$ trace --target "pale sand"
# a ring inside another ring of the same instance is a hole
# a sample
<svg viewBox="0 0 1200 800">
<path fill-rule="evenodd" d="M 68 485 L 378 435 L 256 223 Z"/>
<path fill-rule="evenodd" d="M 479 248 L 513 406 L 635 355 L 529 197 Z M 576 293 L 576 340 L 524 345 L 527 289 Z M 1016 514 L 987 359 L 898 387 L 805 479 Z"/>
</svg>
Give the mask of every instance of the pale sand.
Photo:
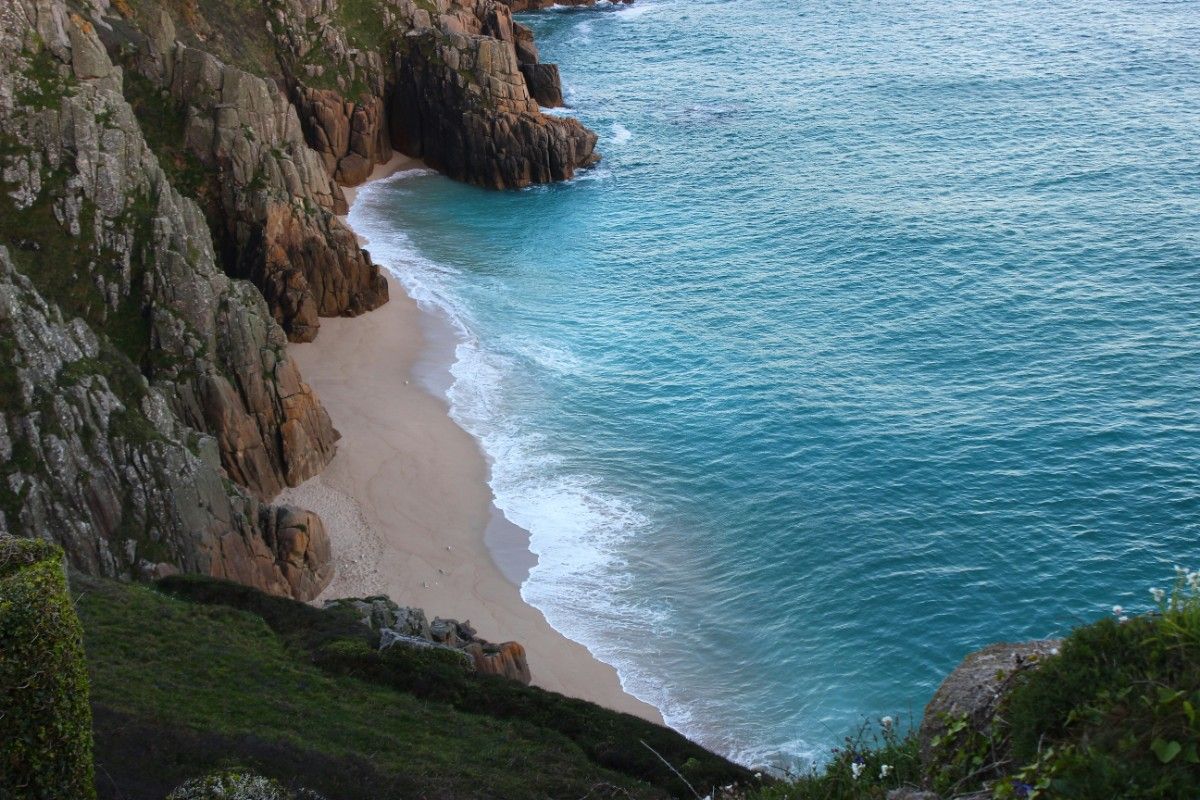
<svg viewBox="0 0 1200 800">
<path fill-rule="evenodd" d="M 534 558 L 519 547 L 521 529 L 504 531 L 505 522 L 492 505 L 486 461 L 476 441 L 449 418 L 444 402 L 421 389 L 411 373 L 425 346 L 421 312 L 395 280 L 389 282 L 391 301 L 360 318 L 323 318 L 316 342 L 289 346 L 306 380 L 320 397 L 342 435 L 335 458 L 319 476 L 282 494 L 279 500 L 310 509 L 321 515 L 333 543 L 336 575 L 320 599 L 385 593 L 398 603 L 425 608 L 429 614 L 469 620 L 483 637 L 493 641 L 517 640 L 525 646 L 535 685 L 662 723 L 658 710 L 624 692 L 614 669 L 553 629 L 538 610 L 523 602 L 516 584 Z M 506 564 L 502 573 L 485 542 L 485 530 L 490 541 L 513 552 L 499 552 Z"/>
</svg>

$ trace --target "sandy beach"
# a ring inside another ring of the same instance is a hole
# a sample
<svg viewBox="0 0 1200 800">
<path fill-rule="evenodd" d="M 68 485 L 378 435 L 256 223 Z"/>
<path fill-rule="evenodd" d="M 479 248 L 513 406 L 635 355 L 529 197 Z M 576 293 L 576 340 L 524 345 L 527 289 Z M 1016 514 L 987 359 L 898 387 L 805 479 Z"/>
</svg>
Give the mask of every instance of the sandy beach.
<svg viewBox="0 0 1200 800">
<path fill-rule="evenodd" d="M 523 560 L 533 557 L 518 547 L 520 529 L 504 532 L 487 483 L 488 467 L 477 442 L 450 419 L 444 402 L 423 390 L 411 373 L 420 356 L 424 356 L 432 323 L 394 280 L 389 283 L 391 302 L 359 318 L 323 318 L 316 342 L 290 345 L 290 351 L 342 434 L 337 455 L 322 474 L 280 496 L 279 500 L 308 508 L 321 515 L 332 541 L 337 575 L 319 599 L 387 593 L 398 603 L 421 607 L 430 615 L 469 620 L 482 636 L 493 641 L 517 640 L 525 646 L 535 685 L 661 722 L 658 710 L 622 691 L 615 669 L 595 659 L 586 648 L 554 631 L 539 611 L 522 601 L 517 583 Z M 420 163 L 399 157 L 376 169 L 373 180 Z M 503 571 L 496 563 L 486 541 L 506 542 Z M 354 191 L 346 189 L 347 201 L 353 203 Z"/>
</svg>

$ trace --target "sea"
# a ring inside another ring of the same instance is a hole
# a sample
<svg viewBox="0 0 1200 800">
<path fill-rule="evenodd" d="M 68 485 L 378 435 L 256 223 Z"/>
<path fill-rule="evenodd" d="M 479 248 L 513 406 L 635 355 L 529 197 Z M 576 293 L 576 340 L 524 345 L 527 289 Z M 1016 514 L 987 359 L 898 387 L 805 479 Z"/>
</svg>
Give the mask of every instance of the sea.
<svg viewBox="0 0 1200 800">
<path fill-rule="evenodd" d="M 885 714 L 913 723 L 939 682 L 970 651 L 990 643 L 1060 635 L 1121 605 L 1135 613 L 1151 606 L 1149 587 L 1169 584 L 1175 564 L 1200 567 L 1200 5 L 1194 0 L 837 0 L 638 0 L 633 5 L 557 8 L 517 17 L 535 30 L 543 60 L 560 64 L 570 114 L 598 133 L 603 162 L 566 183 L 503 193 L 474 188 L 416 169 L 364 188 L 350 218 L 412 297 L 454 331 L 450 371 L 431 383 L 488 456 L 497 507 L 528 534 L 537 561 L 521 592 L 554 626 L 617 668 L 626 690 L 658 707 L 671 727 L 742 763 L 798 767 L 823 762 L 844 737 Z"/>
</svg>

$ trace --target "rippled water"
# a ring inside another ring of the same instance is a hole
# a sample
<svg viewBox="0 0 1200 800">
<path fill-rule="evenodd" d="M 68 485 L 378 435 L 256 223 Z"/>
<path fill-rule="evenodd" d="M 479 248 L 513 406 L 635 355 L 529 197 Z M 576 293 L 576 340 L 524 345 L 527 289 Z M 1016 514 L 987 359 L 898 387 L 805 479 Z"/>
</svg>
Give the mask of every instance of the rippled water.
<svg viewBox="0 0 1200 800">
<path fill-rule="evenodd" d="M 502 195 L 423 175 L 369 188 L 354 213 L 380 260 L 391 261 L 421 301 L 452 316 L 463 335 L 450 394 L 455 414 L 494 458 L 493 486 L 508 517 L 530 529 L 540 562 L 522 591 L 557 626 L 618 666 L 626 685 L 691 736 L 745 760 L 816 758 L 866 715 L 918 713 L 939 680 L 968 650 L 996 640 L 1050 635 L 1105 613 L 1111 604 L 1148 605 L 1146 587 L 1169 576 L 1173 562 L 1200 564 L 1200 9 L 1195 2 L 801 2 L 797 0 L 642 0 L 622 10 L 557 10 L 530 17 L 546 61 L 559 61 L 575 115 L 601 134 L 604 165 L 569 184 Z"/>
</svg>

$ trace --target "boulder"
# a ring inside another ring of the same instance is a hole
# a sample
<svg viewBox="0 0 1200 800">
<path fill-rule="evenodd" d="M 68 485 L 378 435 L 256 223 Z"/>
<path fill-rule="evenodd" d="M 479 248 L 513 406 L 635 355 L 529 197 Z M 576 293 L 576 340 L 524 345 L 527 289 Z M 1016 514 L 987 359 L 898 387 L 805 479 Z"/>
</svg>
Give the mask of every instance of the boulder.
<svg viewBox="0 0 1200 800">
<path fill-rule="evenodd" d="M 922 761 L 928 766 L 935 760 L 934 740 L 945 733 L 950 722 L 960 719 L 967 720 L 968 731 L 985 735 L 989 731 L 999 706 L 1016 675 L 1024 671 L 1035 668 L 1046 658 L 1057 653 L 1062 640 L 1053 639 L 1014 643 L 997 643 L 972 653 L 944 680 L 926 706 L 918 735 Z"/>
</svg>

